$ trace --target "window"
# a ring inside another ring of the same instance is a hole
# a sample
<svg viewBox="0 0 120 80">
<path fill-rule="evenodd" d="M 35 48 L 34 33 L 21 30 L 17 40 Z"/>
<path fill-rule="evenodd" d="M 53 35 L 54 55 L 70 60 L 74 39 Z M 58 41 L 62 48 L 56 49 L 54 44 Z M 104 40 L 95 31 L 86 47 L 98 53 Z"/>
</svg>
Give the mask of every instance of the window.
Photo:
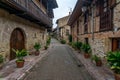
<svg viewBox="0 0 120 80">
<path fill-rule="evenodd" d="M 103 5 L 104 10 L 102 11 L 106 12 L 108 10 L 109 2 L 110 1 L 112 0 L 104 0 L 104 7 Z"/>
<path fill-rule="evenodd" d="M 100 16 L 100 31 L 112 30 L 112 24 L 113 14 L 113 10 L 109 8 L 108 1 L 110 0 L 101 0 L 100 5 L 101 3 L 101 6 L 100 11 L 101 9 Z M 102 4 L 103 2 L 103 6 Z"/>
<path fill-rule="evenodd" d="M 85 38 L 85 43 L 88 44 L 89 44 L 88 38 Z"/>
<path fill-rule="evenodd" d="M 96 16 L 99 16 L 100 14 L 100 1 L 98 0 L 96 3 Z"/>
<path fill-rule="evenodd" d="M 66 29 L 66 35 L 69 35 L 69 31 L 70 30 Z"/>
<path fill-rule="evenodd" d="M 44 40 L 44 32 L 42 35 L 42 39 Z"/>
</svg>

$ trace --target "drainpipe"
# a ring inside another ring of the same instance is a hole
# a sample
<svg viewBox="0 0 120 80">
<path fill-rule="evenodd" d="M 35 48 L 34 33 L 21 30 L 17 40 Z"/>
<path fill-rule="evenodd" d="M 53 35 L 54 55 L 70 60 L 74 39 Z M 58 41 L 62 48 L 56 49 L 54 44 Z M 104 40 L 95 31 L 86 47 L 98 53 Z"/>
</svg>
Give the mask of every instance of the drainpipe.
<svg viewBox="0 0 120 80">
<path fill-rule="evenodd" d="M 94 40 L 94 5 L 93 2 L 91 8 L 92 6 L 92 8 L 91 21 L 91 30 L 92 36 L 92 40 Z"/>
</svg>

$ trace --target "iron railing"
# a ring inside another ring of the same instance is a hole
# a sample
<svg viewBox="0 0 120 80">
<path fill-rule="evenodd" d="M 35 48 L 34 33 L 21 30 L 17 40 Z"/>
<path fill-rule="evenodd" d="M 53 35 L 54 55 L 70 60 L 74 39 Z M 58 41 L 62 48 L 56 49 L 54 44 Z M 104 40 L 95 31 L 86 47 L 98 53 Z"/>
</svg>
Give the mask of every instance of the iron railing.
<svg viewBox="0 0 120 80">
<path fill-rule="evenodd" d="M 100 15 L 100 31 L 103 31 L 110 30 L 114 27 L 112 25 L 113 21 L 112 23 L 113 12 L 114 11 L 110 10 L 106 12 L 105 12 Z"/>
</svg>

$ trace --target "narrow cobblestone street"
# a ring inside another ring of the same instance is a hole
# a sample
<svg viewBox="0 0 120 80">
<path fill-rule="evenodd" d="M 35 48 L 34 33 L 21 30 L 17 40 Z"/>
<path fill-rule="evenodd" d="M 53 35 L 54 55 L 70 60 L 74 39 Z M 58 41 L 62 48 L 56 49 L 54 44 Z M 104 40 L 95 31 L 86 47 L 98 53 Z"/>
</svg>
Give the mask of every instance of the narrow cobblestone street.
<svg viewBox="0 0 120 80">
<path fill-rule="evenodd" d="M 49 52 L 49 54 L 45 57 L 32 68 L 30 72 L 24 79 L 25 80 L 94 80 L 86 70 L 82 64 L 80 65 L 82 66 L 78 66 L 76 59 L 74 59 L 74 56 L 73 58 L 71 50 L 69 50 L 70 48 L 68 46 L 64 45 L 61 44 L 54 39 L 52 39 L 51 46 L 52 44 L 52 48 Z"/>
</svg>

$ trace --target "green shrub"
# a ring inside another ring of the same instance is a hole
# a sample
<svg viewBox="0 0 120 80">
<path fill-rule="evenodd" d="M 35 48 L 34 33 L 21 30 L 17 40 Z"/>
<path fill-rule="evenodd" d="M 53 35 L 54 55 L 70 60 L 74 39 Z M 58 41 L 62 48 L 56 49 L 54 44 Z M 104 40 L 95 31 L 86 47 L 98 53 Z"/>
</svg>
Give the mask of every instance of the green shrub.
<svg viewBox="0 0 120 80">
<path fill-rule="evenodd" d="M 82 42 L 73 42 L 72 45 L 73 48 L 78 49 L 80 50 L 82 46 Z"/>
<path fill-rule="evenodd" d="M 72 42 L 68 42 L 70 43 L 68 44 L 72 46 Z"/>
<path fill-rule="evenodd" d="M 63 44 L 65 44 L 67 42 L 64 40 L 59 41 Z"/>
<path fill-rule="evenodd" d="M 27 52 L 28 54 L 27 50 L 24 49 L 20 50 L 19 50 L 11 49 L 16 53 L 17 61 L 24 61 L 23 57 L 27 56 Z"/>
<path fill-rule="evenodd" d="M 47 45 L 43 47 L 46 49 L 49 47 Z"/>
<path fill-rule="evenodd" d="M 46 42 L 46 46 L 50 45 L 51 39 L 51 37 L 49 37 Z"/>
<path fill-rule="evenodd" d="M 72 42 L 72 35 L 69 35 L 69 42 Z"/>
<path fill-rule="evenodd" d="M 76 46 L 77 49 L 81 49 L 82 45 L 82 42 L 76 42 L 75 46 Z"/>
<path fill-rule="evenodd" d="M 82 50 L 86 53 L 91 53 L 91 48 L 89 44 L 83 44 L 82 46 Z"/>
<path fill-rule="evenodd" d="M 39 43 L 35 43 L 34 47 L 36 50 L 37 52 L 41 47 L 41 45 Z"/>
<path fill-rule="evenodd" d="M 92 56 L 92 60 L 94 60 L 96 62 L 101 61 L 101 58 L 99 56 L 95 55 Z"/>
<path fill-rule="evenodd" d="M 107 59 L 107 61 L 111 68 L 115 73 L 120 74 L 120 51 L 110 52 L 112 51 L 108 52 L 106 57 Z"/>
</svg>

